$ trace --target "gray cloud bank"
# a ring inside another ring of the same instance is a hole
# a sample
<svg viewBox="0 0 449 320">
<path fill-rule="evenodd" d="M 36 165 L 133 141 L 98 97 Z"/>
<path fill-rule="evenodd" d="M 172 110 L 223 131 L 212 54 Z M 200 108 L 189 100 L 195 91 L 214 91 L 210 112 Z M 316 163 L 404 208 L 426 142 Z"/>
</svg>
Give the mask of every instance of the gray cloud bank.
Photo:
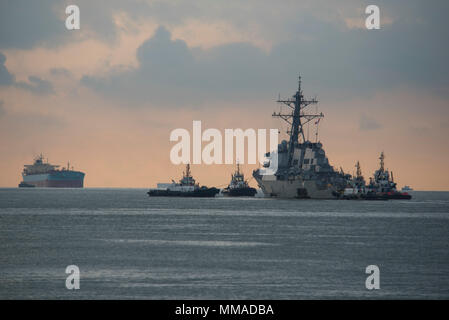
<svg viewBox="0 0 449 320">
<path fill-rule="evenodd" d="M 445 53 L 449 53 L 447 42 L 443 41 L 441 29 L 436 34 L 433 25 L 418 26 L 400 21 L 381 30 L 370 30 L 360 29 L 341 31 L 330 24 L 312 19 L 300 23 L 308 29 L 300 31 L 311 35 L 309 39 L 285 42 L 274 46 L 269 54 L 250 43 L 233 43 L 214 47 L 210 49 L 190 48 L 183 40 L 172 40 L 169 30 L 160 26 L 154 35 L 140 46 L 136 53 L 140 67 L 129 70 L 116 69 L 105 75 L 86 75 L 81 80 L 82 84 L 114 99 L 133 102 L 152 102 L 164 105 L 180 105 L 206 103 L 211 99 L 222 100 L 245 99 L 272 99 L 280 90 L 284 94 L 291 94 L 285 88 L 294 88 L 299 70 L 305 78 L 305 85 L 314 88 L 317 92 L 308 92 L 339 99 L 370 94 L 396 87 L 407 87 L 425 89 L 440 89 L 446 94 L 449 87 L 449 65 L 446 61 Z"/>
<path fill-rule="evenodd" d="M 13 84 L 15 80 L 13 75 L 9 72 L 5 65 L 6 59 L 5 55 L 4 54 L 0 52 L 0 86 L 8 86 Z"/>
<path fill-rule="evenodd" d="M 46 80 L 40 78 L 36 76 L 28 76 L 28 82 L 19 81 L 19 82 L 16 81 L 14 75 L 9 72 L 5 65 L 6 59 L 5 55 L 0 52 L 0 87 L 7 87 L 12 86 L 26 90 L 31 92 L 35 94 L 49 94 L 54 92 L 52 83 Z"/>
<path fill-rule="evenodd" d="M 36 94 L 49 94 L 54 92 L 52 83 L 48 81 L 35 76 L 29 76 L 28 78 L 28 82 L 17 82 L 15 85 L 20 88 L 27 90 Z"/>
<path fill-rule="evenodd" d="M 108 97 L 126 102 L 152 102 L 162 105 L 182 105 L 205 104 L 212 99 L 224 100 L 241 99 L 272 99 L 279 91 L 286 96 L 293 92 L 298 71 L 303 75 L 306 92 L 331 99 L 342 99 L 369 94 L 397 87 L 432 90 L 441 95 L 448 96 L 449 80 L 449 52 L 448 1 L 436 0 L 430 3 L 420 0 L 378 1 L 382 17 L 392 17 L 392 24 L 383 23 L 380 30 L 348 29 L 344 23 L 345 13 L 349 18 L 360 13 L 360 21 L 364 20 L 364 8 L 372 2 L 351 0 L 332 2 L 319 0 L 295 2 L 249 1 L 218 1 L 211 5 L 209 1 L 178 1 L 174 2 L 101 0 L 95 1 L 79 0 L 82 29 L 92 30 L 87 35 L 101 41 L 114 41 L 119 27 L 113 23 L 113 14 L 124 12 L 137 22 L 143 19 L 168 26 L 160 29 L 135 52 L 140 66 L 131 70 L 115 68 L 106 74 L 85 75 L 81 80 L 82 84 Z M 15 48 L 28 49 L 38 46 L 53 47 L 80 40 L 64 28 L 65 17 L 64 8 L 68 3 L 52 0 L 29 1 L 23 0 L 5 0 L 0 3 L 0 48 Z M 269 54 L 250 43 L 232 43 L 208 49 L 190 48 L 182 40 L 173 40 L 167 29 L 182 26 L 188 19 L 198 19 L 205 22 L 224 21 L 241 30 L 249 30 L 254 26 L 267 41 L 275 44 Z M 13 85 L 36 92 L 51 92 L 51 84 L 42 79 L 30 77 L 27 82 L 16 83 L 13 76 L 4 66 L 4 56 L 0 66 L 0 85 Z"/>
<path fill-rule="evenodd" d="M 362 114 L 359 121 L 359 129 L 362 131 L 367 131 L 376 130 L 382 128 L 382 125 L 374 119 L 367 116 L 368 115 Z"/>
<path fill-rule="evenodd" d="M 1 99 L 0 102 L 0 119 L 5 113 L 6 115 L 6 112 L 3 106 L 4 104 L 4 103 Z"/>
<path fill-rule="evenodd" d="M 56 2 L 52 0 L 41 0 L 37 1 L 21 0 L 2 0 L 0 3 L 0 48 L 13 48 L 28 49 L 38 44 L 44 44 L 58 35 L 61 31 L 61 27 L 64 27 L 63 20 L 57 16 L 52 8 Z"/>
</svg>

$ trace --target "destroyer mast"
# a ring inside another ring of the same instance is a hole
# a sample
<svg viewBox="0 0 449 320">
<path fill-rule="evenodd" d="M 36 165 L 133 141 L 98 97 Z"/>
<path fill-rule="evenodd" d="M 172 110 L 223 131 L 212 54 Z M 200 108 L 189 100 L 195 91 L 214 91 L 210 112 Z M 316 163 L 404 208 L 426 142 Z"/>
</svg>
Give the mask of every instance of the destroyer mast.
<svg viewBox="0 0 449 320">
<path fill-rule="evenodd" d="M 288 114 L 276 113 L 275 111 L 272 116 L 280 118 L 289 124 L 292 128 L 286 132 L 290 135 L 288 151 L 288 166 L 292 166 L 293 154 L 295 149 L 295 145 L 299 142 L 299 136 L 301 136 L 303 144 L 306 140 L 304 129 L 304 125 L 315 119 L 320 119 L 324 117 L 323 113 L 317 114 L 306 114 L 305 109 L 310 105 L 319 103 L 316 99 L 305 100 L 301 87 L 301 77 L 299 74 L 298 81 L 298 90 L 292 97 L 292 99 L 282 100 L 281 99 L 277 100 L 278 103 L 282 103 L 289 107 L 293 111 Z"/>
<path fill-rule="evenodd" d="M 267 160 L 261 168 L 253 172 L 253 176 L 265 195 L 284 198 L 307 198 L 326 199 L 337 198 L 347 184 L 347 175 L 336 171 L 329 163 L 322 145 L 318 140 L 318 134 L 315 142 L 310 142 L 303 127 L 313 121 L 316 126 L 323 117 L 323 113 L 314 112 L 308 112 L 307 108 L 311 105 L 319 103 L 316 99 L 306 99 L 303 94 L 301 76 L 298 77 L 298 89 L 291 99 L 280 99 L 276 101 L 287 106 L 292 112 L 274 112 L 271 116 L 280 118 L 289 124 L 291 128 L 286 132 L 289 136 L 289 141 L 282 140 L 277 149 L 266 154 Z M 269 167 L 271 163 L 277 163 L 277 168 L 274 173 L 265 169 Z"/>
</svg>

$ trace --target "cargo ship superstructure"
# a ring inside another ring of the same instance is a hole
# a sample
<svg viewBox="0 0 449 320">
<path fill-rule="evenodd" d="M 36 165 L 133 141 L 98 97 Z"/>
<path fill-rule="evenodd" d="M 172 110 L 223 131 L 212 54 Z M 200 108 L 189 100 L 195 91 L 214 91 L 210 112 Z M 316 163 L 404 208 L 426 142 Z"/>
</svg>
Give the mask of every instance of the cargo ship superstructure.
<svg viewBox="0 0 449 320">
<path fill-rule="evenodd" d="M 323 113 L 308 113 L 307 107 L 318 103 L 316 99 L 305 99 L 301 87 L 301 77 L 299 77 L 298 91 L 289 99 L 276 101 L 289 107 L 290 113 L 273 113 L 274 117 L 280 118 L 289 124 L 290 128 L 287 132 L 289 136 L 289 141 L 283 140 L 278 146 L 277 150 L 270 152 L 266 154 L 267 160 L 263 167 L 254 171 L 253 176 L 266 196 L 288 198 L 334 199 L 340 197 L 348 183 L 348 177 L 342 172 L 336 171 L 330 164 L 322 145 L 318 140 L 318 136 L 316 133 L 316 141 L 312 142 L 305 136 L 305 124 L 318 125 L 320 120 L 324 117 Z M 271 170 L 273 161 L 277 162 L 277 169 Z"/>
<path fill-rule="evenodd" d="M 68 162 L 67 167 L 59 169 L 60 165 L 53 165 L 48 162 L 48 160 L 45 162 L 42 154 L 34 159 L 34 163 L 31 165 L 25 165 L 22 174 L 23 180 L 19 185 L 19 187 L 28 187 L 61 188 L 83 188 L 85 173 L 78 171 L 74 171 Z"/>
</svg>

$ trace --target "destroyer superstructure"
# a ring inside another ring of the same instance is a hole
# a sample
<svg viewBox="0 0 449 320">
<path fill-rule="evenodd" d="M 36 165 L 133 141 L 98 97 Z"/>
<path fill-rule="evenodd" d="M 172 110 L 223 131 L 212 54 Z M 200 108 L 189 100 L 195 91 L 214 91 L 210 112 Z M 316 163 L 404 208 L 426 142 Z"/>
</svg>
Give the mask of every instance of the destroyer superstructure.
<svg viewBox="0 0 449 320">
<path fill-rule="evenodd" d="M 34 159 L 34 163 L 31 165 L 25 165 L 22 174 L 23 180 L 19 185 L 19 187 L 45 187 L 68 188 L 83 188 L 85 174 L 82 172 L 73 170 L 68 162 L 67 167 L 59 169 L 60 165 L 53 165 L 46 161 L 44 159 L 42 154 Z"/>
<path fill-rule="evenodd" d="M 317 104 L 317 99 L 305 99 L 301 87 L 301 77 L 299 77 L 298 91 L 289 99 L 276 101 L 288 106 L 291 112 L 287 113 L 273 113 L 274 117 L 280 118 L 289 124 L 290 128 L 287 132 L 289 136 L 289 141 L 283 140 L 275 151 L 267 153 L 267 161 L 262 168 L 255 170 L 253 175 L 261 189 L 266 195 L 283 198 L 311 198 L 326 199 L 337 198 L 343 193 L 349 178 L 342 172 L 336 171 L 329 163 L 322 145 L 318 140 L 318 134 L 315 142 L 311 142 L 305 134 L 304 126 L 311 123 L 317 125 L 324 116 L 323 113 L 308 113 L 307 106 Z M 277 168 L 274 172 L 268 168 L 277 159 Z"/>
</svg>

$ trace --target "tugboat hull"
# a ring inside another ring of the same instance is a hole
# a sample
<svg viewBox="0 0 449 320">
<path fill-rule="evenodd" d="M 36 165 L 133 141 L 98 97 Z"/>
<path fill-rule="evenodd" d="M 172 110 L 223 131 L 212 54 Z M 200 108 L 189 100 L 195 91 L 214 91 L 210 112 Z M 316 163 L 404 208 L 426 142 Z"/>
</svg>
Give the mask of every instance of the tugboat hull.
<svg viewBox="0 0 449 320">
<path fill-rule="evenodd" d="M 409 200 L 413 197 L 407 193 L 403 193 L 398 192 L 394 193 L 369 193 L 362 195 L 361 195 L 360 199 L 365 200 Z"/>
<path fill-rule="evenodd" d="M 219 189 L 215 188 L 207 188 L 203 189 L 200 189 L 192 191 L 176 191 L 170 190 L 154 189 L 147 192 L 147 194 L 151 197 L 215 197 L 215 195 L 219 193 Z"/>
<path fill-rule="evenodd" d="M 257 192 L 258 191 L 254 188 L 237 188 L 235 189 L 229 189 L 226 193 L 227 196 L 234 197 L 254 197 Z"/>
<path fill-rule="evenodd" d="M 402 193 L 398 192 L 396 193 L 388 193 L 384 195 L 387 199 L 401 200 L 409 200 L 413 197 L 407 193 Z"/>
</svg>

